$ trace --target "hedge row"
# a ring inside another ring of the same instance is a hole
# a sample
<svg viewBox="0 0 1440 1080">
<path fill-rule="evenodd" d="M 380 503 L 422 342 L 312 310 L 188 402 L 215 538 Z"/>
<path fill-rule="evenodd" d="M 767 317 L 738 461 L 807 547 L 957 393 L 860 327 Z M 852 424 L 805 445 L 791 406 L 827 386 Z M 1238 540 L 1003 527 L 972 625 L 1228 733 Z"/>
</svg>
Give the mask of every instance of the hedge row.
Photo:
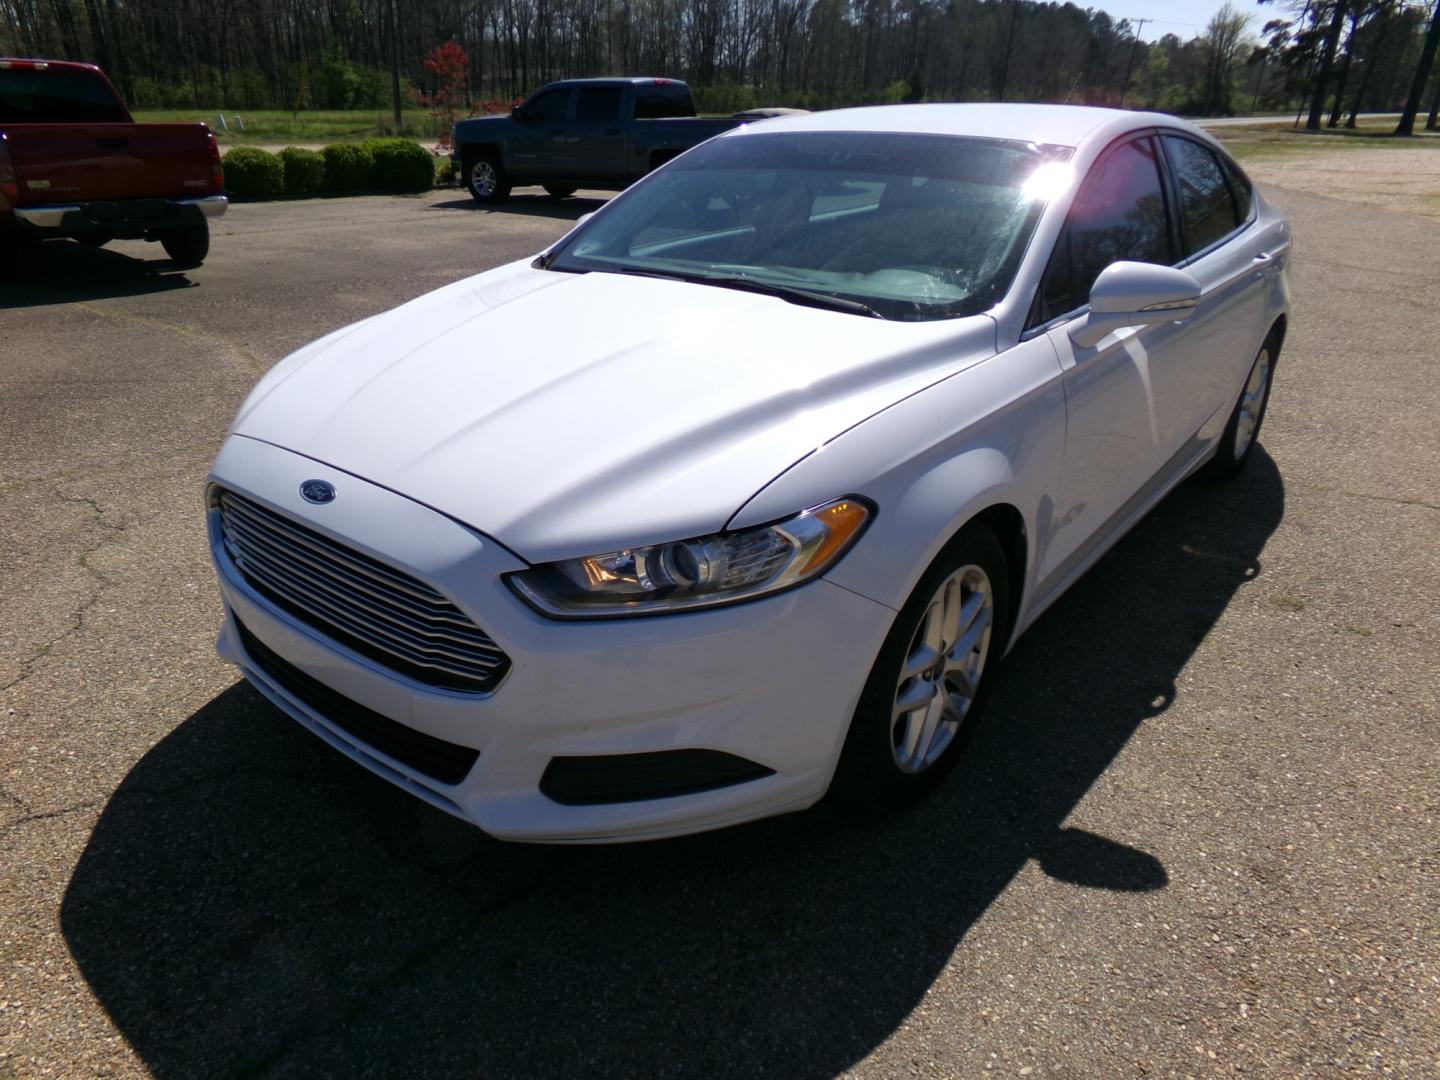
<svg viewBox="0 0 1440 1080">
<path fill-rule="evenodd" d="M 377 138 L 358 143 L 333 144 L 318 152 L 288 146 L 277 155 L 258 148 L 240 146 L 228 152 L 223 159 L 226 191 L 235 198 L 248 199 L 353 191 L 413 192 L 429 190 L 435 183 L 436 170 L 429 152 L 416 142 L 402 138 Z"/>
</svg>

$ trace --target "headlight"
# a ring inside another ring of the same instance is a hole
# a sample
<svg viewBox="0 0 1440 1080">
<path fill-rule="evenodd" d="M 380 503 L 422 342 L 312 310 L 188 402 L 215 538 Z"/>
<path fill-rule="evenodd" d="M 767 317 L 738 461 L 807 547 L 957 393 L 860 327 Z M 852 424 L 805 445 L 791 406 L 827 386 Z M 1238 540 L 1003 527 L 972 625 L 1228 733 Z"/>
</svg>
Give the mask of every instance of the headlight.
<svg viewBox="0 0 1440 1080">
<path fill-rule="evenodd" d="M 872 512 L 859 499 L 847 498 L 828 503 L 772 525 L 541 565 L 509 576 L 509 585 L 541 612 L 559 618 L 595 618 L 666 613 L 734 602 L 773 593 L 814 578 L 834 564 L 861 534 Z"/>
</svg>

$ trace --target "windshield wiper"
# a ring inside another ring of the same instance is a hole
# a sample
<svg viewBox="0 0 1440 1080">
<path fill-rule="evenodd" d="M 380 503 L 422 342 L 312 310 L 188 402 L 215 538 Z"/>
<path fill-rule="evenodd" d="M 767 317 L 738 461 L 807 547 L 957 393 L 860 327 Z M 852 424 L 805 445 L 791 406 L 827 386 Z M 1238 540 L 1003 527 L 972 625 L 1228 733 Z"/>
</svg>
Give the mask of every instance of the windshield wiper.
<svg viewBox="0 0 1440 1080">
<path fill-rule="evenodd" d="M 690 273 L 639 269 L 623 267 L 602 267 L 598 271 L 681 281 L 709 285 L 772 296 L 800 305 L 845 312 L 880 319 L 886 318 L 879 311 L 861 302 L 827 293 L 769 282 L 746 275 Z"/>
</svg>

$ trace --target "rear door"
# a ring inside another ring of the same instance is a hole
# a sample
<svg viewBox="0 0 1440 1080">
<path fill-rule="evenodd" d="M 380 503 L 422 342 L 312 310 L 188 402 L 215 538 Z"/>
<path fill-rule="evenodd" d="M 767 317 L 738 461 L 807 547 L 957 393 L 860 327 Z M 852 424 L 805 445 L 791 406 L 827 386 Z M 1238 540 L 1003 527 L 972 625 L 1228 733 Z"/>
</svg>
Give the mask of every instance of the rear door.
<svg viewBox="0 0 1440 1080">
<path fill-rule="evenodd" d="M 568 149 L 565 160 L 566 176 L 584 179 L 609 180 L 621 178 L 625 172 L 626 150 L 626 133 L 629 117 L 622 118 L 622 110 L 633 109 L 632 99 L 625 84 L 608 85 L 582 85 L 577 88 L 573 120 L 567 124 Z"/>
<path fill-rule="evenodd" d="M 1254 215 L 1248 187 L 1242 187 L 1238 172 L 1228 173 L 1215 151 L 1200 141 L 1178 133 L 1162 132 L 1160 139 L 1175 189 L 1184 258 L 1180 264 L 1201 283 L 1201 300 L 1184 334 L 1183 390 L 1192 405 L 1188 415 L 1191 432 L 1197 431 L 1216 410 L 1231 408 L 1265 333 L 1267 257 L 1259 231 L 1248 227 Z"/>
</svg>

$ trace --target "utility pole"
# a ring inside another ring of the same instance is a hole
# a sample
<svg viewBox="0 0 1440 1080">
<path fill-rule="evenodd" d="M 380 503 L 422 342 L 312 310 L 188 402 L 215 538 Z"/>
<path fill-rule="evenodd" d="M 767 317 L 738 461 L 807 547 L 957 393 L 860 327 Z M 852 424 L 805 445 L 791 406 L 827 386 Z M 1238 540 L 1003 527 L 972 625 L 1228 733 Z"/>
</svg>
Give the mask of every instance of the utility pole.
<svg viewBox="0 0 1440 1080">
<path fill-rule="evenodd" d="M 398 135 L 402 125 L 402 104 L 400 87 L 396 9 L 396 0 L 390 0 L 388 14 L 390 41 L 390 53 L 394 124 Z"/>
<path fill-rule="evenodd" d="M 1127 63 L 1126 73 L 1122 82 L 1122 88 L 1119 104 L 1123 109 L 1124 102 L 1133 68 L 1133 64 L 1140 39 L 1139 35 L 1145 23 L 1155 21 L 1149 18 L 1141 18 L 1135 21 L 1135 28 L 1133 32 L 1132 45 Z"/>
</svg>

